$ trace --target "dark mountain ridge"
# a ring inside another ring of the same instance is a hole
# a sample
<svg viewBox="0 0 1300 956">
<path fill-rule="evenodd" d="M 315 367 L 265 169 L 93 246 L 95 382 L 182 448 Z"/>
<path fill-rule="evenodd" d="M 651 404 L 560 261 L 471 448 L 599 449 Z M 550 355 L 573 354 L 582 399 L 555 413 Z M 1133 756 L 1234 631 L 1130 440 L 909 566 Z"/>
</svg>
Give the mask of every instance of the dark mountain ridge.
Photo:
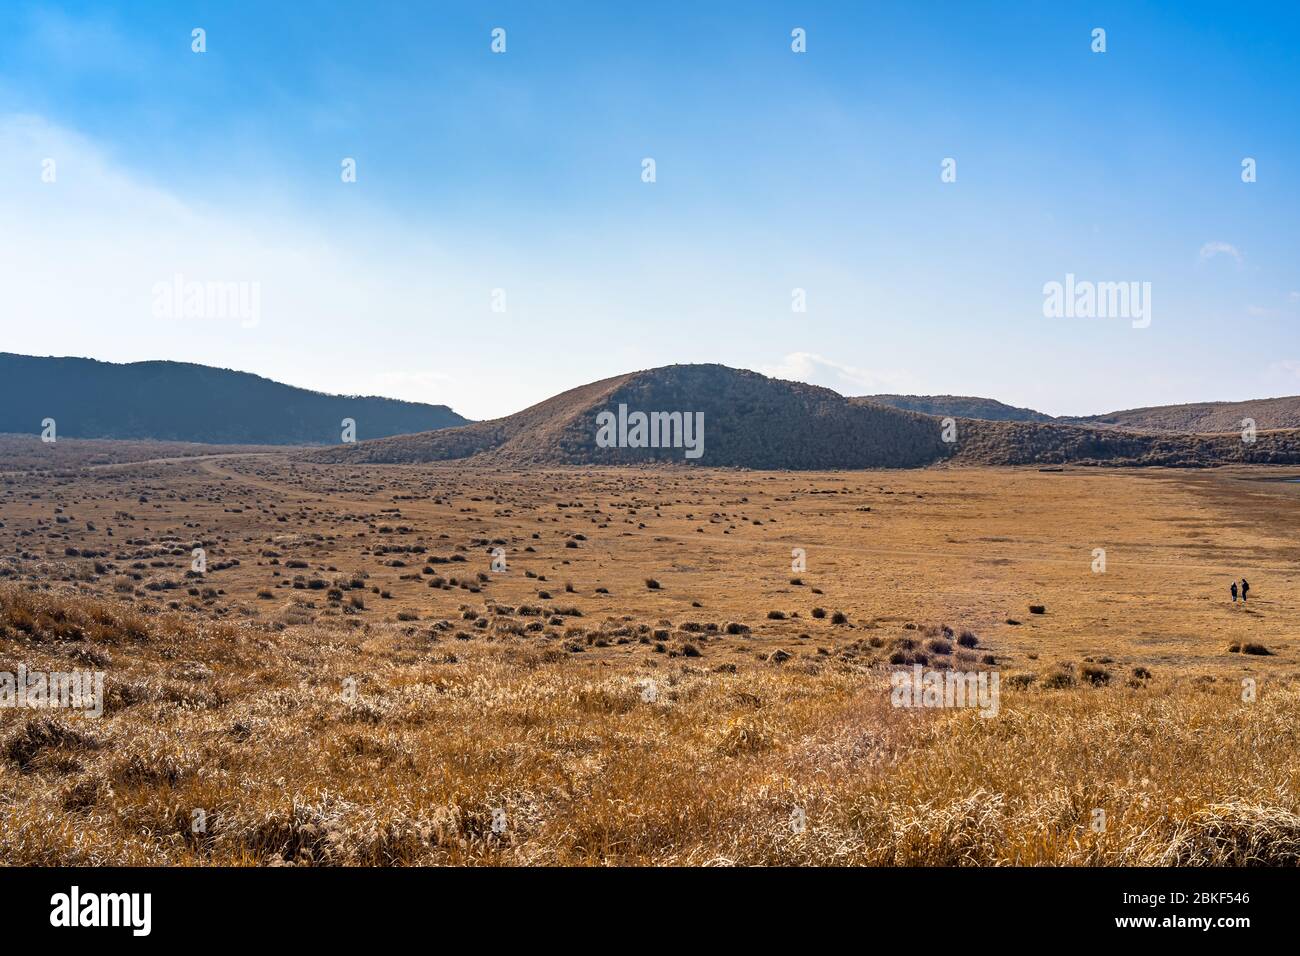
<svg viewBox="0 0 1300 956">
<path fill-rule="evenodd" d="M 43 419 L 55 419 L 58 437 L 143 439 L 221 444 L 301 445 L 338 443 L 345 417 L 355 420 L 358 440 L 465 425 L 469 421 L 443 405 L 428 405 L 385 398 L 331 395 L 286 385 L 249 373 L 179 362 L 153 361 L 118 364 L 82 358 L 27 356 L 0 352 L 0 432 L 39 433 Z"/>
</svg>

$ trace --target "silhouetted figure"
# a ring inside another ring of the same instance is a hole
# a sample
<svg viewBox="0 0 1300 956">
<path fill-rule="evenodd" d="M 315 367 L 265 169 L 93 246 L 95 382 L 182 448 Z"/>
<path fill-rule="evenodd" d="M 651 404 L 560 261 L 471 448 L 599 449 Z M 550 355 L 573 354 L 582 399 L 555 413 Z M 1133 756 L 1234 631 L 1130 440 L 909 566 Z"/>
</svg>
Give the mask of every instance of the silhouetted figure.
<svg viewBox="0 0 1300 956">
<path fill-rule="evenodd" d="M 1245 603 L 1249 589 L 1249 585 L 1247 580 L 1243 578 L 1241 584 L 1241 592 L 1242 602 Z"/>
<path fill-rule="evenodd" d="M 1236 603 L 1238 592 L 1238 587 L 1235 581 L 1231 585 L 1230 590 L 1233 603 Z"/>
</svg>

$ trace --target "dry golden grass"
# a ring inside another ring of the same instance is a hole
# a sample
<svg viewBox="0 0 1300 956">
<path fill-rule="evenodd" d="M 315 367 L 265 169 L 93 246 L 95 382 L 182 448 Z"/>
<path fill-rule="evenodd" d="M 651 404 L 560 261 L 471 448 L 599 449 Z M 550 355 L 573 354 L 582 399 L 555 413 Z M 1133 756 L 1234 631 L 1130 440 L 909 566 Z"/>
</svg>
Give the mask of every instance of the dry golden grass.
<svg viewBox="0 0 1300 956">
<path fill-rule="evenodd" d="M 298 626 L 268 635 L 246 625 L 201 626 L 161 616 L 141 635 L 133 623 L 93 639 L 113 656 L 109 713 L 99 721 L 55 713 L 6 714 L 0 794 L 0 856 L 12 863 L 621 864 L 893 864 L 906 865 L 1300 863 L 1296 687 L 1290 680 L 1245 703 L 1235 682 L 1173 679 L 1128 686 L 1006 689 L 997 719 L 971 711 L 908 711 L 891 707 L 880 662 L 841 660 L 714 670 L 680 659 L 593 674 L 574 669 L 567 653 L 547 655 L 518 637 L 492 634 L 469 640 L 386 624 L 364 633 L 337 623 Z M 65 642 L 34 642 L 24 649 L 29 667 L 59 669 Z M 114 611 L 76 599 L 56 602 L 73 619 L 111 620 Z M 52 599 L 9 589 L 0 604 L 6 612 Z M 194 810 L 207 814 L 207 833 L 193 833 Z M 504 832 L 493 832 L 493 810 L 505 811 Z M 1104 833 L 1092 827 L 1097 809 L 1106 814 Z"/>
<path fill-rule="evenodd" d="M 0 497 L 0 539 L 17 555 L 0 590 L 0 669 L 106 670 L 108 703 L 99 721 L 64 712 L 0 711 L 0 860 L 17 864 L 882 864 L 886 865 L 1300 863 L 1300 738 L 1289 548 L 1298 515 L 1293 489 L 1207 476 L 972 472 L 806 475 L 646 472 L 514 475 L 411 469 L 364 473 L 256 461 L 165 464 L 68 481 L 27 478 Z M 891 707 L 890 658 L 921 653 L 931 665 L 1000 670 L 1000 713 Z M 1217 591 L 1231 568 L 1253 580 L 1250 607 L 1229 607 Z M 200 581 L 184 577 L 194 540 L 208 547 L 210 572 Z M 509 551 L 509 573 L 488 572 L 493 540 Z M 1228 653 L 1230 641 L 1265 643 L 1272 657 Z M 1107 575 L 1089 572 L 1093 544 L 1110 549 Z M 790 546 L 808 549 L 808 571 L 791 574 Z"/>
</svg>

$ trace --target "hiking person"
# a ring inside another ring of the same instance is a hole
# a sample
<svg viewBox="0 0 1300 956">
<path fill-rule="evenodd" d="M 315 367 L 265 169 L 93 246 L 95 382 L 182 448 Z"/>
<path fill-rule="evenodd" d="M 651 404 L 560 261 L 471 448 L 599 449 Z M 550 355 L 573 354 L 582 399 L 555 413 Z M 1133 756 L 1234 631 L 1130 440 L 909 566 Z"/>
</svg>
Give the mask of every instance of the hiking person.
<svg viewBox="0 0 1300 956">
<path fill-rule="evenodd" d="M 1244 577 L 1241 582 L 1241 592 L 1242 602 L 1245 603 L 1247 597 L 1247 593 L 1249 589 L 1249 585 L 1247 580 Z"/>
<path fill-rule="evenodd" d="M 1235 580 L 1231 585 L 1230 590 L 1233 603 L 1236 603 L 1238 591 L 1238 586 Z"/>
</svg>

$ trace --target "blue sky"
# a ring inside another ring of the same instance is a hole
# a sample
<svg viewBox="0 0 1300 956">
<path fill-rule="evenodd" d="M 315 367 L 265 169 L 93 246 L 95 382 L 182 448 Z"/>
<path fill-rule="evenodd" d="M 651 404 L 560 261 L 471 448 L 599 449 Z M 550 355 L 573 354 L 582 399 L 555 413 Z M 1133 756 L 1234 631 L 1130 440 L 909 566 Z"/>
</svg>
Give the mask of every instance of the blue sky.
<svg viewBox="0 0 1300 956">
<path fill-rule="evenodd" d="M 827 3 L 245 3 L 9 3 L 0 8 L 0 350 L 127 360 L 167 358 L 240 368 L 306 387 L 446 403 L 472 418 L 502 415 L 594 378 L 675 362 L 722 362 L 862 394 L 885 391 L 979 394 L 1064 415 L 1162 403 L 1300 393 L 1300 121 L 1300 14 L 1289 4 Z M 1151 327 L 1136 329 L 1123 319 L 1044 318 L 1043 285 L 1070 273 L 1087 280 L 1151 282 Z M 259 321 L 157 317 L 151 290 L 174 277 L 259 284 Z M 790 51 L 792 28 L 807 30 L 807 53 Z M 1241 182 L 1242 158 L 1257 160 L 1258 182 Z M 957 182 L 940 182 L 940 162 L 957 159 Z M 343 158 L 357 160 L 357 183 L 340 181 Z M 193 28 L 206 29 L 207 53 L 191 52 Z M 506 53 L 489 50 L 494 27 L 506 29 Z M 807 312 L 791 311 L 792 289 L 806 289 Z M 1091 52 L 1093 28 L 1106 29 L 1106 53 Z M 657 181 L 641 182 L 642 158 L 655 159 Z M 505 290 L 506 312 L 492 312 L 492 289 Z M 42 182 L 43 160 L 56 160 L 57 180 Z"/>
</svg>

